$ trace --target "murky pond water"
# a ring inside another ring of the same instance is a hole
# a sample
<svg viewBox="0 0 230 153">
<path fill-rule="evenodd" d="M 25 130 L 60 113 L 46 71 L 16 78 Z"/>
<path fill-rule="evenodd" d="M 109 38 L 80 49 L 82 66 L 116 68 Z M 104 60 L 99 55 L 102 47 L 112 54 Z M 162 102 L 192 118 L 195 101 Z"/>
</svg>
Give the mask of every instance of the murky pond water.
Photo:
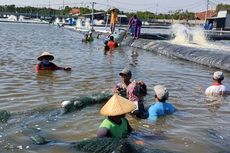
<svg viewBox="0 0 230 153">
<path fill-rule="evenodd" d="M 168 149 L 172 151 L 187 152 L 203 152 L 214 153 L 224 151 L 229 151 L 230 145 L 230 110 L 229 97 L 225 97 L 217 101 L 212 102 L 208 101 L 204 95 L 204 90 L 211 84 L 212 78 L 212 74 L 216 69 L 174 58 L 170 58 L 144 50 L 123 46 L 110 53 L 104 54 L 102 40 L 96 40 L 92 43 L 85 44 L 81 42 L 82 34 L 65 29 L 49 25 L 10 24 L 0 23 L 0 59 L 0 110 L 6 110 L 11 111 L 12 115 L 7 124 L 0 122 L 0 152 L 32 152 L 47 153 L 76 152 L 68 146 L 52 146 L 48 145 L 38 146 L 32 144 L 30 138 L 34 133 L 42 135 L 51 140 L 70 141 L 75 141 L 95 137 L 98 127 L 103 119 L 99 112 L 101 105 L 93 105 L 72 113 L 64 115 L 58 115 L 54 110 L 59 108 L 62 101 L 67 100 L 80 95 L 86 95 L 111 89 L 113 85 L 119 81 L 119 71 L 126 67 L 130 67 L 133 73 L 133 78 L 137 80 L 144 80 L 148 87 L 148 94 L 145 99 L 147 105 L 153 104 L 153 86 L 157 84 L 163 84 L 170 90 L 170 96 L 169 100 L 180 110 L 173 115 L 162 118 L 155 124 L 150 123 L 146 120 L 140 120 L 128 116 L 132 127 L 145 134 L 158 135 L 160 137 L 144 137 L 143 140 L 147 146 L 162 149 Z M 72 67 L 72 72 L 59 71 L 42 73 L 35 73 L 34 69 L 37 57 L 44 49 L 55 55 L 55 63 L 60 66 L 68 66 Z M 230 81 L 230 73 L 225 71 L 225 77 L 224 83 L 228 85 Z M 22 149 L 13 149 L 7 150 L 3 148 L 10 144 Z M 225 45 L 229 46 L 229 42 L 210 43 L 218 46 Z"/>
</svg>

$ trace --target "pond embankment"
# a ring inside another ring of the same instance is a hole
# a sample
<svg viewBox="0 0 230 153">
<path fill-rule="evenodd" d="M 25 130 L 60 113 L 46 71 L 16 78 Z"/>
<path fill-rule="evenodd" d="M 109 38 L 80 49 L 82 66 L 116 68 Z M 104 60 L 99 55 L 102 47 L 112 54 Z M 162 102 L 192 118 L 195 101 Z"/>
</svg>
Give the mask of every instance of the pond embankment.
<svg viewBox="0 0 230 153">
<path fill-rule="evenodd" d="M 202 48 L 186 46 L 183 45 L 173 44 L 167 41 L 145 40 L 147 39 L 139 39 L 134 41 L 131 45 L 132 47 L 144 49 L 150 51 L 168 56 L 173 57 L 174 57 L 186 60 L 211 67 L 217 68 L 225 70 L 230 71 L 230 52 L 225 51 L 211 51 L 206 48 Z"/>
</svg>

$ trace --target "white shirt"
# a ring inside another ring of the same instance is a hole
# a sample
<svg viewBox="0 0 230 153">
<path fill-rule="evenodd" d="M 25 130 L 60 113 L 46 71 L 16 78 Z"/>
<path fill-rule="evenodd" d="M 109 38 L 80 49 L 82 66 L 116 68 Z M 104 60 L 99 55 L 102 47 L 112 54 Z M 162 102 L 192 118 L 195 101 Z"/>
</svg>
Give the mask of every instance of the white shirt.
<svg viewBox="0 0 230 153">
<path fill-rule="evenodd" d="M 227 94 L 230 94 L 230 90 L 223 85 L 218 83 L 213 83 L 212 86 L 208 87 L 205 92 L 205 95 L 208 96 L 215 96 Z"/>
</svg>

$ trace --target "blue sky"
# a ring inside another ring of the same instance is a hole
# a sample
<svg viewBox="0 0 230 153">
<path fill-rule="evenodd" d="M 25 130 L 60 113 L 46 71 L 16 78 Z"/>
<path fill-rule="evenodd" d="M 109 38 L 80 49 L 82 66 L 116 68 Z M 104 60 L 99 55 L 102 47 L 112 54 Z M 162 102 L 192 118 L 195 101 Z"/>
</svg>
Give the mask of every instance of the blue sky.
<svg viewBox="0 0 230 153">
<path fill-rule="evenodd" d="M 91 3 L 89 3 L 93 1 L 96 2 L 95 8 L 98 9 L 104 9 L 108 8 L 108 3 L 110 8 L 111 6 L 119 8 L 121 10 L 130 12 L 137 11 L 146 11 L 144 10 L 150 11 L 156 13 L 162 13 L 179 9 L 187 10 L 195 12 L 206 10 L 206 8 L 207 0 L 0 0 L 0 5 L 10 4 L 14 4 L 18 6 L 37 6 L 42 7 L 40 6 L 48 7 L 50 2 L 50 4 L 51 8 L 61 8 L 63 7 L 63 3 L 64 1 L 64 5 L 73 6 L 87 6 L 91 7 Z M 230 0 L 209 0 L 210 2 L 209 8 L 215 8 L 216 4 L 222 3 L 226 4 L 230 4 Z"/>
</svg>

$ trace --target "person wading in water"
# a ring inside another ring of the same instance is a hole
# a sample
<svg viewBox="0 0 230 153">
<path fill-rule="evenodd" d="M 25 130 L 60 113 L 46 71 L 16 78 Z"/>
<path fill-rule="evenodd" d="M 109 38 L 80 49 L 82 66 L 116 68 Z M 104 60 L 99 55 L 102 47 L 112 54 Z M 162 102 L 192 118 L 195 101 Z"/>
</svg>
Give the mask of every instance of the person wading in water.
<svg viewBox="0 0 230 153">
<path fill-rule="evenodd" d="M 40 61 L 37 65 L 36 63 L 35 69 L 36 71 L 45 70 L 64 70 L 69 71 L 72 69 L 69 67 L 60 67 L 49 61 L 52 61 L 54 58 L 54 56 L 48 52 L 44 52 L 36 59 Z"/>
<path fill-rule="evenodd" d="M 132 102 L 120 96 L 119 96 L 116 92 L 102 108 L 100 111 L 101 114 L 108 117 L 101 123 L 101 124 L 97 133 L 97 137 L 101 138 L 102 137 L 124 138 L 132 131 L 131 125 L 130 127 L 128 120 L 124 117 L 126 116 L 124 115 L 136 109 L 136 105 Z"/>
</svg>

